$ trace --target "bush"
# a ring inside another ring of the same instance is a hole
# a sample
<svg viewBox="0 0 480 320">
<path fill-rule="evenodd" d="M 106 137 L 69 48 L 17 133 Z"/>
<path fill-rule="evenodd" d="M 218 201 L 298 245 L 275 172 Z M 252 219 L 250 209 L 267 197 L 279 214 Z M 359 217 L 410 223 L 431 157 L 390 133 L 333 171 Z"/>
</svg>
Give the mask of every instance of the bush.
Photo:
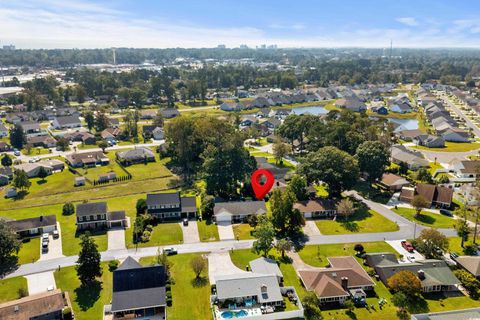
<svg viewBox="0 0 480 320">
<path fill-rule="evenodd" d="M 471 244 L 472 245 L 467 245 L 463 250 L 465 255 L 476 256 L 477 254 L 477 247 L 475 245 Z"/>
<path fill-rule="evenodd" d="M 62 312 L 63 314 L 63 319 L 65 320 L 69 320 L 73 319 L 72 314 L 71 308 L 69 307 L 65 307 L 67 308 L 64 308 Z"/>
<path fill-rule="evenodd" d="M 153 228 L 154 227 L 150 224 L 146 226 L 146 230 L 150 232 L 152 232 Z"/>
<path fill-rule="evenodd" d="M 63 215 L 71 215 L 75 213 L 75 208 L 73 204 L 69 202 L 68 202 L 63 205 L 62 212 Z"/>
<path fill-rule="evenodd" d="M 108 265 L 109 271 L 112 272 L 118 268 L 119 262 L 118 260 L 113 260 L 108 263 Z"/>
<path fill-rule="evenodd" d="M 29 295 L 28 292 L 29 291 L 25 288 L 19 288 L 18 291 L 18 296 L 21 298 L 25 297 Z"/>
<path fill-rule="evenodd" d="M 167 292 L 171 291 L 171 284 L 169 283 L 167 283 L 165 287 Z"/>
<path fill-rule="evenodd" d="M 355 244 L 354 249 L 357 252 L 362 253 L 364 252 L 364 248 L 362 244 Z"/>
<path fill-rule="evenodd" d="M 151 232 L 150 232 L 146 230 L 145 230 L 142 235 L 141 237 L 141 241 L 144 242 L 148 242 L 150 238 L 151 234 Z"/>
<path fill-rule="evenodd" d="M 172 299 L 172 293 L 173 292 L 169 291 L 167 292 L 166 293 L 166 298 L 168 299 Z"/>
</svg>

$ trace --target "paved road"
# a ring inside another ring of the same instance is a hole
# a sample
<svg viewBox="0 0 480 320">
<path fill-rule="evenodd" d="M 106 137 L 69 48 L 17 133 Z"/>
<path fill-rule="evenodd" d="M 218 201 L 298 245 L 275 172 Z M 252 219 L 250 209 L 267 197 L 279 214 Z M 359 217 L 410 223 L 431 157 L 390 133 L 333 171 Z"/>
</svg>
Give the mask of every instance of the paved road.
<svg viewBox="0 0 480 320">
<path fill-rule="evenodd" d="M 473 131 L 477 137 L 480 137 L 480 128 L 472 122 L 472 120 L 464 114 L 462 110 L 453 103 L 446 96 L 442 95 L 440 96 L 447 105 L 460 117 L 464 119 L 466 123 Z"/>
</svg>

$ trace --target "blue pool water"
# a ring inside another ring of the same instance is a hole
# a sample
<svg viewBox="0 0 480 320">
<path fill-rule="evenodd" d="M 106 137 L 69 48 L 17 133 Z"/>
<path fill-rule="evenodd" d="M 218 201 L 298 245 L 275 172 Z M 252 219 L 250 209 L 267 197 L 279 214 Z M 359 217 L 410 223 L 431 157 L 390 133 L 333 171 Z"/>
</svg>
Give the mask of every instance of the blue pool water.
<svg viewBox="0 0 480 320">
<path fill-rule="evenodd" d="M 224 311 L 226 312 L 222 312 L 221 315 L 223 319 L 230 319 L 234 317 L 232 316 L 234 316 L 232 312 L 228 311 Z"/>
<path fill-rule="evenodd" d="M 244 310 L 240 310 L 242 311 L 236 312 L 235 316 L 236 314 L 236 317 L 244 317 L 248 315 L 247 311 Z"/>
</svg>

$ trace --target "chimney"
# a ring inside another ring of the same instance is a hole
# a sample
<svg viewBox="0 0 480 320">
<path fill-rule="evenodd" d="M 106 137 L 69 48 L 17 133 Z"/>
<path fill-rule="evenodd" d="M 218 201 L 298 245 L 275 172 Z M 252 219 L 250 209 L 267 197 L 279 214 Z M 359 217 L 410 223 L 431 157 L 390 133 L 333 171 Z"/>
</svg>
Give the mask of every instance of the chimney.
<svg viewBox="0 0 480 320">
<path fill-rule="evenodd" d="M 342 277 L 341 280 L 341 284 L 342 288 L 346 291 L 348 291 L 348 277 Z"/>
<path fill-rule="evenodd" d="M 417 274 L 419 279 L 422 280 L 426 279 L 425 278 L 425 275 L 423 270 L 418 270 Z"/>
<path fill-rule="evenodd" d="M 40 221 L 43 221 L 43 215 L 40 216 Z"/>
</svg>

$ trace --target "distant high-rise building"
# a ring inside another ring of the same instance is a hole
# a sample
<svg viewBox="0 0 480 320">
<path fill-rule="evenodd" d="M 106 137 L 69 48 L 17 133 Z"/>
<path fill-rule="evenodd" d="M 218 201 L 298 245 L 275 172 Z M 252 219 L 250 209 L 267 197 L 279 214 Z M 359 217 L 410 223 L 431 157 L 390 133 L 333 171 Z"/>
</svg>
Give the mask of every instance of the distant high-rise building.
<svg viewBox="0 0 480 320">
<path fill-rule="evenodd" d="M 271 45 L 270 46 L 269 44 L 268 49 L 277 49 L 277 45 L 275 44 Z"/>
<path fill-rule="evenodd" d="M 217 48 L 221 49 L 225 49 L 226 47 L 227 46 L 223 44 L 219 44 L 218 46 L 217 44 Z"/>
<path fill-rule="evenodd" d="M 261 46 L 260 44 L 260 49 L 266 49 L 267 45 L 266 47 L 266 44 L 262 44 Z"/>
<path fill-rule="evenodd" d="M 13 50 L 17 49 L 15 47 L 15 45 L 11 44 L 9 45 L 3 45 L 3 50 Z"/>
<path fill-rule="evenodd" d="M 240 47 L 240 49 L 248 49 L 248 46 L 244 44 L 241 44 Z"/>
</svg>

